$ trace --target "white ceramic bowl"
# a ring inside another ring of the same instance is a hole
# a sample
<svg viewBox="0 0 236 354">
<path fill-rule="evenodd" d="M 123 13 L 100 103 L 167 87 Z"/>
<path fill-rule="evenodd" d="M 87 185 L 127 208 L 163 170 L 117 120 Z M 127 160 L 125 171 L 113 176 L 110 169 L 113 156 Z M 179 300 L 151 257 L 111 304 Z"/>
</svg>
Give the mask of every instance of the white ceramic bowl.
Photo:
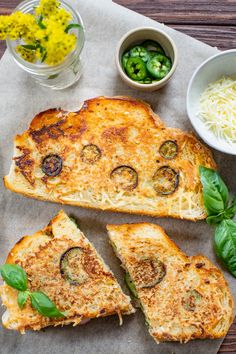
<svg viewBox="0 0 236 354">
<path fill-rule="evenodd" d="M 230 154 L 236 155 L 236 143 L 232 144 L 227 143 L 224 139 L 218 139 L 212 131 L 207 129 L 203 122 L 197 114 L 199 111 L 199 102 L 200 96 L 204 90 L 205 90 L 209 83 L 216 81 L 224 76 L 236 77 L 236 49 L 226 51 L 222 52 L 208 59 L 199 66 L 194 73 L 190 81 L 188 86 L 186 103 L 187 105 L 187 112 L 190 120 L 194 128 L 202 139 L 209 145 L 219 151 Z"/>
<path fill-rule="evenodd" d="M 177 64 L 177 49 L 175 44 L 171 38 L 163 31 L 153 27 L 138 27 L 127 32 L 120 40 L 117 47 L 116 54 L 116 65 L 119 73 L 123 81 L 131 87 L 138 89 L 142 91 L 154 91 L 159 89 L 165 85 L 171 78 L 175 71 Z M 139 44 L 145 40 L 151 40 L 155 41 L 161 45 L 165 52 L 167 56 L 171 58 L 172 63 L 172 67 L 170 71 L 162 80 L 149 84 L 142 84 L 130 79 L 124 71 L 122 67 L 121 59 L 124 52 L 133 46 Z"/>
</svg>

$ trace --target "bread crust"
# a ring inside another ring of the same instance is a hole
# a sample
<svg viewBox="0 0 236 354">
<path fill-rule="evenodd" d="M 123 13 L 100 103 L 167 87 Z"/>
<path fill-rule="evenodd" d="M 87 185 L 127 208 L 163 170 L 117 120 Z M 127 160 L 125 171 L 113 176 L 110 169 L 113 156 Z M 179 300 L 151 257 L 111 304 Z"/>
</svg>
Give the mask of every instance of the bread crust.
<svg viewBox="0 0 236 354">
<path fill-rule="evenodd" d="M 29 290 L 34 291 L 40 290 L 46 293 L 61 311 L 66 311 L 68 315 L 64 318 L 50 318 L 44 317 L 37 313 L 31 306 L 29 299 L 22 311 L 17 304 L 17 298 L 18 292 L 6 284 L 0 286 L 0 293 L 3 304 L 7 309 L 2 318 L 3 324 L 6 328 L 17 330 L 23 333 L 27 329 L 35 330 L 39 330 L 44 327 L 71 324 L 75 325 L 82 324 L 93 318 L 102 317 L 114 314 L 118 314 L 119 318 L 124 314 L 130 314 L 135 311 L 130 302 L 130 298 L 123 293 L 121 288 L 109 268 L 105 264 L 92 245 L 85 237 L 82 233 L 63 211 L 60 211 L 43 230 L 37 232 L 31 236 L 24 236 L 16 243 L 7 256 L 6 263 L 14 264 L 18 264 L 23 267 L 27 274 Z M 63 253 L 72 247 L 81 247 L 87 256 L 87 263 L 86 269 L 87 279 L 84 283 L 77 285 L 73 285 L 61 276 L 60 267 L 60 261 Z"/>
<path fill-rule="evenodd" d="M 149 332 L 157 342 L 168 341 L 175 341 L 186 342 L 193 339 L 203 339 L 207 338 L 214 339 L 225 336 L 234 319 L 234 303 L 232 295 L 222 272 L 206 257 L 200 254 L 190 257 L 186 256 L 166 234 L 160 226 L 148 223 L 140 223 L 136 224 L 107 225 L 108 234 L 112 245 L 125 270 L 129 273 L 134 285 L 136 285 L 137 263 L 141 258 L 151 259 L 155 256 L 164 264 L 166 273 L 162 280 L 151 288 L 141 288 L 135 287 L 149 326 Z M 197 294 L 196 303 L 189 302 L 188 294 Z M 145 279 L 145 272 L 142 268 L 142 274 Z"/>
<path fill-rule="evenodd" d="M 216 165 L 209 149 L 199 142 L 193 134 L 183 132 L 178 129 L 165 127 L 159 116 L 154 113 L 148 104 L 129 97 L 120 96 L 111 98 L 105 97 L 99 97 L 85 101 L 81 109 L 77 112 L 68 112 L 58 109 L 52 109 L 39 113 L 32 121 L 28 130 L 15 138 L 15 149 L 13 161 L 9 174 L 4 179 L 5 187 L 14 192 L 37 199 L 90 208 L 162 217 L 171 217 L 190 220 L 194 221 L 204 219 L 206 214 L 203 204 L 202 189 L 199 177 L 198 167 L 202 165 L 216 169 Z M 153 186 L 153 176 L 158 168 L 167 165 L 179 174 L 179 185 L 172 195 L 158 195 Z M 113 170 L 119 166 L 131 166 L 137 174 L 138 184 L 133 190 L 127 190 L 120 185 L 115 184 L 110 177 Z M 63 164 L 62 172 L 57 177 L 48 177 L 43 173 L 41 168 L 43 158 L 49 154 L 57 154 L 62 158 Z M 90 144 L 96 144 L 102 156 L 94 163 L 88 164 L 81 160 L 82 148 Z M 160 156 L 159 147 L 166 140 L 174 140 L 178 146 L 178 153 L 175 159 L 169 160 Z"/>
</svg>

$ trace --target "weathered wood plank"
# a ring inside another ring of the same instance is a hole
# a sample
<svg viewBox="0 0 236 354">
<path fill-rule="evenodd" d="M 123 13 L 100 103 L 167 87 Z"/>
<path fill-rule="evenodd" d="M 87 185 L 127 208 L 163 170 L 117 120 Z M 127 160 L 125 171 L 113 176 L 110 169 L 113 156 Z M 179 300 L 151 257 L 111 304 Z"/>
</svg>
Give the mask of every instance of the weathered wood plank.
<svg viewBox="0 0 236 354">
<path fill-rule="evenodd" d="M 216 26 L 206 25 L 202 26 L 196 25 L 189 25 L 169 24 L 169 26 L 177 30 L 193 37 L 203 42 L 219 49 L 224 50 L 236 48 L 236 26 Z"/>
<path fill-rule="evenodd" d="M 169 24 L 195 24 L 229 25 L 236 26 L 236 0 L 213 0 L 209 1 L 203 0 L 180 1 L 172 0 L 115 0 L 115 2 L 125 6 L 135 11 L 143 14 L 155 20 Z"/>
<path fill-rule="evenodd" d="M 220 25 L 224 26 L 229 25 L 236 26 L 236 0 L 210 0 L 212 1 L 200 0 L 179 1 L 173 0 L 115 0 L 113 1 L 135 11 L 143 14 L 160 22 L 175 24 L 210 24 L 219 26 Z M 20 1 L 18 0 L 0 0 L 0 14 L 9 14 Z"/>
</svg>

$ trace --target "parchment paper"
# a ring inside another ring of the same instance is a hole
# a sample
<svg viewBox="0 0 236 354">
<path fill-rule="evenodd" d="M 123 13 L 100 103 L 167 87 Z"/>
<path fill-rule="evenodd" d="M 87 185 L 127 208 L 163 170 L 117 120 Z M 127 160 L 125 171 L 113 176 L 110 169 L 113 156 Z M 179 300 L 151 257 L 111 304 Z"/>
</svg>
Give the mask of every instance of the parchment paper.
<svg viewBox="0 0 236 354">
<path fill-rule="evenodd" d="M 105 0 L 73 0 L 74 4 L 82 16 L 86 30 L 86 43 L 83 54 L 84 70 L 83 77 L 75 87 L 62 91 L 53 91 L 36 85 L 13 61 L 7 52 L 0 61 L 0 88 L 1 176 L 8 174 L 13 150 L 12 140 L 15 134 L 23 132 L 36 113 L 49 108 L 58 107 L 72 110 L 78 108 L 83 100 L 100 95 L 129 95 L 146 100 L 168 125 L 188 130 L 192 129 L 186 113 L 185 104 L 187 84 L 195 68 L 208 57 L 217 53 L 217 49 L 208 46 L 158 23 Z M 118 278 L 123 288 L 127 292 L 123 283 L 123 272 L 109 245 L 105 227 L 106 223 L 121 223 L 145 221 L 160 224 L 187 255 L 203 253 L 216 263 L 212 247 L 213 229 L 205 223 L 135 216 L 125 214 L 88 210 L 77 207 L 72 207 L 29 199 L 5 190 L 1 181 L 1 205 L 0 264 L 4 261 L 10 249 L 22 235 L 31 234 L 45 226 L 52 217 L 62 208 L 67 212 L 72 213 L 79 218 L 82 231 L 92 241 Z M 132 354 L 150 354 L 154 353 L 169 354 L 216 354 L 222 340 L 199 340 L 190 342 L 186 345 L 175 343 L 164 343 L 157 346 L 145 327 L 143 314 L 138 310 L 136 314 L 124 317 L 124 323 L 121 328 L 116 316 L 93 320 L 81 327 L 49 328 L 40 332 L 28 332 L 23 336 L 15 332 L 0 328 L 0 352 L 4 354 L 78 353 L 89 354 Z M 121 36 L 130 29 L 144 25 L 162 28 L 175 40 L 179 53 L 179 63 L 175 76 L 166 87 L 157 92 L 145 94 L 128 88 L 119 78 L 115 68 L 114 54 L 117 43 Z M 215 157 L 222 175 L 232 191 L 235 187 L 235 178 L 236 174 L 235 157 L 215 152 Z M 236 296 L 235 279 L 225 272 L 232 291 Z"/>
</svg>

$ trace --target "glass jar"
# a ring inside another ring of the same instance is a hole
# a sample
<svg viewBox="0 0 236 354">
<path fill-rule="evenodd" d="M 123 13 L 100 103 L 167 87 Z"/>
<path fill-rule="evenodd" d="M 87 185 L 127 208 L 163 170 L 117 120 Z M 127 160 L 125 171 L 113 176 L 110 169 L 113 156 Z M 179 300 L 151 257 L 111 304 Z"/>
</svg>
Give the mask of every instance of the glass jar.
<svg viewBox="0 0 236 354">
<path fill-rule="evenodd" d="M 61 7 L 71 13 L 72 17 L 72 23 L 77 23 L 81 25 L 81 27 L 75 29 L 70 32 L 75 34 L 77 38 L 76 47 L 65 59 L 62 63 L 54 66 L 50 66 L 42 63 L 31 63 L 26 61 L 15 51 L 16 41 L 7 40 L 7 46 L 16 63 L 34 79 L 38 83 L 43 86 L 58 90 L 66 88 L 72 85 L 79 80 L 82 74 L 82 65 L 80 56 L 84 45 L 85 36 L 84 35 L 84 28 L 82 20 L 79 14 L 68 4 L 63 1 L 60 1 Z M 35 7 L 39 4 L 39 0 L 26 0 L 18 5 L 15 10 L 24 13 L 33 13 Z"/>
</svg>

